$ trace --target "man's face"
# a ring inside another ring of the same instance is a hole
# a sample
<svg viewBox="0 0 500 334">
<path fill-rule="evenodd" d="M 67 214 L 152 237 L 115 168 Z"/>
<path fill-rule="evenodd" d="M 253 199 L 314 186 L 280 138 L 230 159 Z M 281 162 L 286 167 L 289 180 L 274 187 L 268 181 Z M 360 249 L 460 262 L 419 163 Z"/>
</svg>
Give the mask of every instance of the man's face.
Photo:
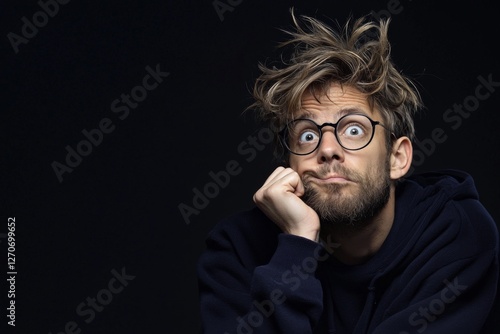
<svg viewBox="0 0 500 334">
<path fill-rule="evenodd" d="M 355 230 L 364 226 L 386 205 L 389 199 L 391 183 L 389 167 L 389 158 L 386 146 L 385 138 L 387 130 L 380 126 L 375 126 L 375 134 L 369 145 L 360 150 L 354 151 L 346 150 L 340 145 L 335 136 L 333 127 L 324 127 L 321 142 L 316 151 L 304 156 L 290 154 L 290 167 L 299 173 L 303 181 L 305 188 L 304 201 L 318 213 L 323 224 L 330 224 Z M 366 96 L 353 87 L 342 87 L 333 83 L 327 96 L 323 96 L 318 100 L 307 92 L 302 99 L 302 110 L 296 114 L 294 118 L 308 118 L 319 124 L 327 122 L 336 123 L 340 117 L 350 113 L 363 114 L 374 120 L 383 123 L 381 114 L 369 106 Z"/>
</svg>

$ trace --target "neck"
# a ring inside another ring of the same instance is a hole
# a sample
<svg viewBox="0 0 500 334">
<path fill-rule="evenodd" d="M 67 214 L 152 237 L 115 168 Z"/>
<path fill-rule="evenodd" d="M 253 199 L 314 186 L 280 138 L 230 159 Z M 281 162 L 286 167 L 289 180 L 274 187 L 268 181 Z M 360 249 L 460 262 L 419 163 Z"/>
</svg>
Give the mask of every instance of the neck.
<svg viewBox="0 0 500 334">
<path fill-rule="evenodd" d="M 340 228 L 335 226 L 328 228 L 322 228 L 321 235 L 322 239 L 330 235 L 331 240 L 340 245 L 332 255 L 341 262 L 350 265 L 354 265 L 364 263 L 379 250 L 385 241 L 393 225 L 395 208 L 394 187 L 392 187 L 389 200 L 384 208 L 374 217 L 367 222 L 362 223 L 363 228 L 357 229 L 350 229 L 348 230 L 344 227 Z"/>
</svg>

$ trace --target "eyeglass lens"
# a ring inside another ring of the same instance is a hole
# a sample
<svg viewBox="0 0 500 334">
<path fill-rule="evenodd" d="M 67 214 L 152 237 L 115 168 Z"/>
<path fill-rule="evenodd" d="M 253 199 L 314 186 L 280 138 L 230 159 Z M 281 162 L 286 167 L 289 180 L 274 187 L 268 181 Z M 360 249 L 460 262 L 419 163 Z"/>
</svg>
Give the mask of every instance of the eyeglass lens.
<svg viewBox="0 0 500 334">
<path fill-rule="evenodd" d="M 335 128 L 336 137 L 339 142 L 344 148 L 352 150 L 358 149 L 367 145 L 372 138 L 373 128 L 371 120 L 367 117 L 363 115 L 347 115 L 340 119 Z M 313 152 L 319 145 L 322 134 L 322 127 L 332 125 L 327 123 L 318 126 L 314 121 L 306 119 L 299 119 L 290 123 L 286 132 L 285 143 L 290 151 L 297 154 L 307 154 Z"/>
</svg>

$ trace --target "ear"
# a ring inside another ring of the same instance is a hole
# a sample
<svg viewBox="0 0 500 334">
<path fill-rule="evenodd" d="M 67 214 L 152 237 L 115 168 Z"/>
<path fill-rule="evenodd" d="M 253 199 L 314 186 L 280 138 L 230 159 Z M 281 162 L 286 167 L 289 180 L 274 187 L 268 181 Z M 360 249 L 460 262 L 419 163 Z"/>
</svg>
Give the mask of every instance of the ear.
<svg viewBox="0 0 500 334">
<path fill-rule="evenodd" d="M 390 176 L 392 180 L 396 180 L 402 178 L 409 170 L 411 166 L 413 154 L 413 150 L 411 142 L 409 138 L 405 136 L 402 136 L 395 141 L 394 140 L 390 157 Z"/>
</svg>

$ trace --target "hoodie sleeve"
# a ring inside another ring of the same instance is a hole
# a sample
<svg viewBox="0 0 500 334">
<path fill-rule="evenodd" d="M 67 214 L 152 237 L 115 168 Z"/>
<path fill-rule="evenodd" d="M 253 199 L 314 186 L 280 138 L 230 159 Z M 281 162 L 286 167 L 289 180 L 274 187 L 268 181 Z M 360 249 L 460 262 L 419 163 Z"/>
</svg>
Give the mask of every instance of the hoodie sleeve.
<svg viewBox="0 0 500 334">
<path fill-rule="evenodd" d="M 318 258 L 324 254 L 324 248 L 317 243 L 304 238 L 280 233 L 276 248 L 268 263 L 253 265 L 253 259 L 250 255 L 250 250 L 242 239 L 230 237 L 225 233 L 213 233 L 207 240 L 207 248 L 200 258 L 198 264 L 200 307 L 203 334 L 262 333 L 292 333 L 302 334 L 313 333 L 313 329 L 319 320 L 322 310 L 322 286 L 314 274 Z"/>
<path fill-rule="evenodd" d="M 383 314 L 372 323 L 370 333 L 378 334 L 395 333 L 399 334 L 418 333 L 435 334 L 480 333 L 497 297 L 499 270 L 498 230 L 493 220 L 477 201 L 467 200 L 457 204 L 450 204 L 446 212 L 445 223 L 435 224 L 430 229 L 431 233 L 423 234 L 421 248 L 416 247 L 412 262 L 406 267 L 398 279 L 400 287 L 391 294 L 393 299 Z"/>
</svg>

